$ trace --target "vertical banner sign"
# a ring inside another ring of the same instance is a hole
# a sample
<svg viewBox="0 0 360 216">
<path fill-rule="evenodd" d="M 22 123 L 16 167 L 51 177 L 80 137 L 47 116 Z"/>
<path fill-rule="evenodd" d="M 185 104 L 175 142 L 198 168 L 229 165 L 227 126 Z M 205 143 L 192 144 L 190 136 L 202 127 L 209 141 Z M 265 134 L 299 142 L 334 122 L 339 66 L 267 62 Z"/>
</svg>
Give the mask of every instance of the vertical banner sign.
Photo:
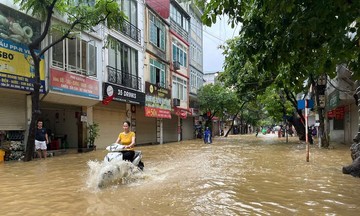
<svg viewBox="0 0 360 216">
<path fill-rule="evenodd" d="M 35 73 L 35 70 L 31 54 L 26 44 L 30 43 L 35 38 L 40 35 L 41 22 L 27 15 L 12 9 L 4 5 L 0 4 L 0 87 L 26 91 L 33 91 L 33 85 Z M 42 55 L 40 65 L 40 77 L 41 83 L 40 92 L 45 94 L 45 70 L 44 72 L 45 64 Z"/>
<path fill-rule="evenodd" d="M 171 119 L 171 97 L 170 90 L 165 88 L 160 87 L 156 85 L 152 84 L 148 82 L 145 82 L 145 116 L 147 117 L 162 118 Z"/>
</svg>

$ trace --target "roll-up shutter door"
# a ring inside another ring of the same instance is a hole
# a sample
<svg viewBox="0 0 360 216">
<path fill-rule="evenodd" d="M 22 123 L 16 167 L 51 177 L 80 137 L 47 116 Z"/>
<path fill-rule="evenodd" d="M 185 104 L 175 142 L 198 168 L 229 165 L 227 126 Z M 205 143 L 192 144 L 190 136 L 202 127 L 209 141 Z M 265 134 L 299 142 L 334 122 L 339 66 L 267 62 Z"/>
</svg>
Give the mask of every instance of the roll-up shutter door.
<svg viewBox="0 0 360 216">
<path fill-rule="evenodd" d="M 156 143 L 156 118 L 146 117 L 145 116 L 144 107 L 137 107 L 136 114 L 136 143 L 139 144 L 145 144 Z"/>
<path fill-rule="evenodd" d="M 6 92 L 1 92 L 0 95 L 0 130 L 26 130 L 26 95 Z"/>
<path fill-rule="evenodd" d="M 164 131 L 164 142 L 176 142 L 178 138 L 178 126 L 177 128 L 178 122 L 178 116 L 174 115 L 172 115 L 172 119 L 163 119 Z"/>
<path fill-rule="evenodd" d="M 115 142 L 119 134 L 119 133 L 123 131 L 123 121 L 126 120 L 126 115 L 125 110 L 115 109 L 103 109 L 100 107 L 96 107 L 95 106 L 93 115 L 94 121 L 94 122 L 99 124 L 99 132 L 100 136 L 96 139 L 95 143 L 99 149 L 104 149 L 109 145 Z"/>
<path fill-rule="evenodd" d="M 187 140 L 194 139 L 194 126 L 193 121 L 194 121 L 193 117 L 187 117 L 185 120 L 184 118 L 182 124 L 183 140 Z"/>
</svg>

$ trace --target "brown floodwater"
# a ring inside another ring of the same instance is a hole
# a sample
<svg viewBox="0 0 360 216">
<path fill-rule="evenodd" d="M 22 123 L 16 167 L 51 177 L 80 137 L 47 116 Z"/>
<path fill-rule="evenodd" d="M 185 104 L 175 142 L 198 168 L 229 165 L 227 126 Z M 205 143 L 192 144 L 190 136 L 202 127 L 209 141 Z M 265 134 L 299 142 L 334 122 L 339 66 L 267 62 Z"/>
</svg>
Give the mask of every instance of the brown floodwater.
<svg viewBox="0 0 360 216">
<path fill-rule="evenodd" d="M 306 162 L 305 144 L 301 143 L 295 138 L 290 138 L 288 143 L 274 135 L 243 135 L 215 138 L 212 145 L 205 144 L 200 140 L 196 140 L 148 146 L 140 146 L 136 148 L 142 151 L 145 171 L 112 183 L 102 188 L 97 187 L 98 176 L 93 171 L 98 169 L 107 151 L 101 150 L 80 154 L 73 153 L 29 162 L 8 162 L 0 164 L 0 215 L 129 215 L 188 215 L 192 216 L 205 215 L 348 215 L 358 215 L 360 208 L 360 179 L 342 174 L 341 167 L 352 163 L 348 146 L 335 144 L 333 149 L 319 149 L 315 145 L 310 147 L 310 161 Z"/>
</svg>

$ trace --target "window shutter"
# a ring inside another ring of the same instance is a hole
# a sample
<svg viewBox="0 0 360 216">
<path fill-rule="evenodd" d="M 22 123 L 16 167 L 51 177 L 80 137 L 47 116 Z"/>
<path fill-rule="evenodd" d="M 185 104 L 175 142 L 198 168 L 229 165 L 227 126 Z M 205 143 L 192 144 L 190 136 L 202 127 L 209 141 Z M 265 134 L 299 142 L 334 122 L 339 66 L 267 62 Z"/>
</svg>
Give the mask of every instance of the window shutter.
<svg viewBox="0 0 360 216">
<path fill-rule="evenodd" d="M 96 61 L 97 63 L 96 55 L 97 51 L 95 46 L 89 43 L 88 46 L 88 53 L 87 60 L 88 58 L 88 63 L 87 63 L 89 67 L 88 68 L 87 72 L 89 76 L 96 76 Z"/>
<path fill-rule="evenodd" d="M 152 21 L 150 23 L 150 42 L 154 44 L 156 44 L 156 27 Z"/>
<path fill-rule="evenodd" d="M 160 72 L 160 82 L 163 87 L 166 87 L 165 78 L 166 75 L 165 74 L 164 65 L 162 65 Z"/>
<path fill-rule="evenodd" d="M 184 52 L 184 65 L 183 66 L 187 67 L 187 54 L 188 53 Z"/>
<path fill-rule="evenodd" d="M 150 59 L 150 82 L 154 84 L 156 83 L 156 70 L 154 66 L 154 60 L 152 59 Z"/>
<path fill-rule="evenodd" d="M 160 32 L 160 48 L 163 50 L 165 50 L 165 35 L 163 27 Z"/>
</svg>

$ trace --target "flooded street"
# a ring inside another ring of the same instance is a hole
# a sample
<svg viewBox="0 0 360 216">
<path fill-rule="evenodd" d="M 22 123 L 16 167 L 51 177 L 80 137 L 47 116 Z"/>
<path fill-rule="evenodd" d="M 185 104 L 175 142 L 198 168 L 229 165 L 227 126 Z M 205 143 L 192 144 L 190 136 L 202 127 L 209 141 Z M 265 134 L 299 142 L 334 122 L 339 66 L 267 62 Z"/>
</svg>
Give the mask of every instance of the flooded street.
<svg viewBox="0 0 360 216">
<path fill-rule="evenodd" d="M 244 136 L 231 136 L 227 138 L 215 138 L 213 144 L 207 145 L 200 140 L 149 146 L 141 146 L 136 149 L 143 151 L 143 161 L 145 165 L 145 172 L 128 181 L 118 182 L 101 189 L 92 184 L 94 176 L 89 175 L 89 161 L 101 161 L 106 153 L 105 149 L 83 154 L 68 154 L 41 161 L 37 160 L 26 163 L 14 162 L 0 164 L 0 209 L 1 215 L 147 215 L 317 215 L 357 215 L 360 210 L 360 179 L 342 174 L 341 167 L 351 163 L 349 146 L 337 145 L 332 150 L 320 149 L 311 145 L 310 154 L 310 162 L 306 162 L 305 144 L 300 144 L 296 138 L 290 138 L 289 143 L 285 143 L 285 138 L 279 139 L 273 135 L 260 135 L 256 139 L 253 134 Z"/>
</svg>

